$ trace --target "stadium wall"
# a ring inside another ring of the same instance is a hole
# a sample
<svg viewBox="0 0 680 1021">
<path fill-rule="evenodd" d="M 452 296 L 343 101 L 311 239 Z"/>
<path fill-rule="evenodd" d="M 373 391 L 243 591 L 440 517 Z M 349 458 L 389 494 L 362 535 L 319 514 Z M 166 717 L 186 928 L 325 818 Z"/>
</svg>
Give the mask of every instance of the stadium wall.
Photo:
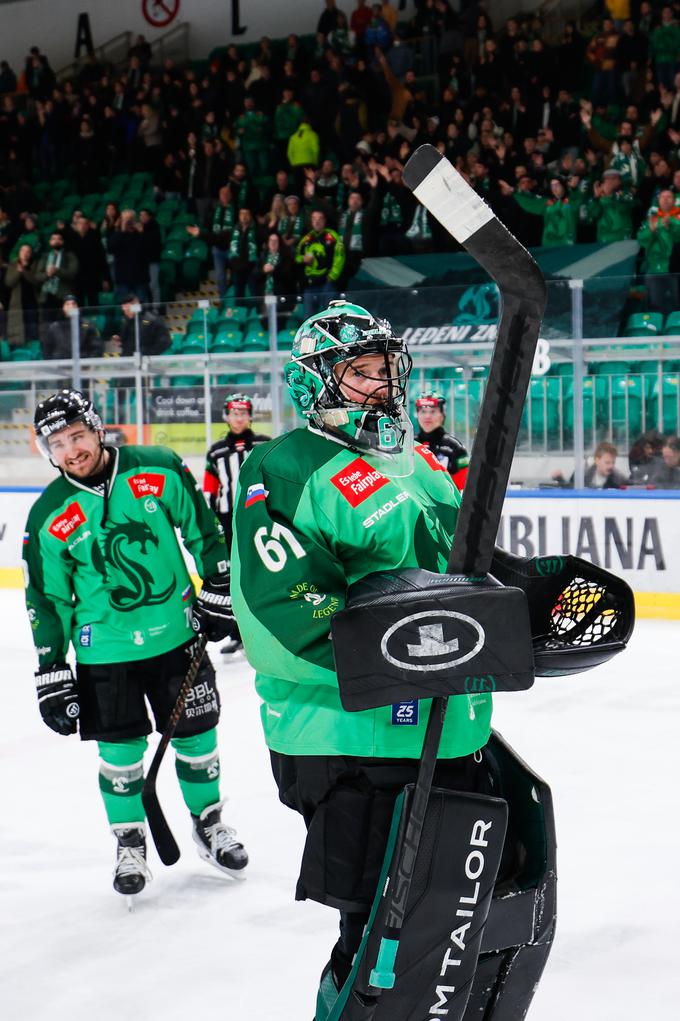
<svg viewBox="0 0 680 1021">
<path fill-rule="evenodd" d="M 507 496 L 499 534 L 500 544 L 519 555 L 558 555 L 570 553 L 581 556 L 625 578 L 635 592 L 637 612 L 642 617 L 680 619 L 680 492 L 564 490 L 554 491 L 510 490 Z M 24 526 L 30 507 L 41 491 L 40 487 L 0 487 L 0 587 L 22 587 L 21 552 Z"/>
<path fill-rule="evenodd" d="M 93 45 L 100 46 L 119 33 L 126 31 L 144 35 L 150 43 L 182 22 L 190 24 L 190 53 L 194 59 L 207 57 L 211 50 L 218 46 L 255 41 L 264 35 L 278 39 L 294 32 L 300 35 L 314 32 L 324 5 L 322 0 L 296 0 L 295 6 L 276 0 L 168 0 L 162 5 L 150 0 L 128 0 L 123 4 L 112 4 L 105 0 L 91 0 L 86 4 L 79 0 L 6 0 L 0 3 L 0 29 L 2 37 L 3 56 L 18 74 L 17 62 L 22 61 L 31 46 L 36 45 L 47 55 L 55 72 L 77 57 L 79 18 L 84 12 L 88 15 Z M 414 0 L 392 0 L 401 20 L 408 20 L 415 11 Z M 337 5 L 349 15 L 354 8 L 353 1 Z"/>
</svg>

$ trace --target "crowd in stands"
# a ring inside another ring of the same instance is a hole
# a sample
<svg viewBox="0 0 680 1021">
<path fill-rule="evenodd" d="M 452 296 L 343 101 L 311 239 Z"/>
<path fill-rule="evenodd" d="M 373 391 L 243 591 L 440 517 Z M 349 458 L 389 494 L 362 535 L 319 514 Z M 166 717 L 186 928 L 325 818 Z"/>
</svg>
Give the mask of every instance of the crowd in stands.
<svg viewBox="0 0 680 1021">
<path fill-rule="evenodd" d="M 673 435 L 664 436 L 654 430 L 639 436 L 631 447 L 628 457 L 628 473 L 617 467 L 618 448 L 609 441 L 601 441 L 595 449 L 592 462 L 584 472 L 584 487 L 594 489 L 624 489 L 633 488 L 673 490 L 680 489 L 680 437 Z M 574 474 L 567 482 L 561 470 L 552 472 L 552 483 L 561 488 L 574 488 Z"/>
<path fill-rule="evenodd" d="M 217 49 L 207 61 L 178 66 L 171 58 L 156 67 L 149 44 L 140 36 L 120 71 L 89 57 L 73 80 L 58 80 L 46 55 L 34 46 L 20 69 L 10 58 L 0 64 L 0 290 L 10 345 L 20 344 L 42 332 L 71 293 L 80 303 L 94 305 L 101 290 L 113 290 L 120 301 L 128 292 L 158 307 L 163 296 L 159 277 L 167 231 L 157 220 L 160 208 L 173 203 L 186 215 L 178 242 L 195 243 L 204 269 L 214 266 L 219 293 L 303 293 L 306 312 L 349 285 L 365 256 L 444 250 L 456 246 L 401 182 L 403 165 L 418 145 L 429 141 L 446 154 L 526 246 L 639 239 L 650 307 L 666 312 L 679 307 L 678 279 L 667 274 L 680 271 L 680 3 L 618 3 L 590 23 L 565 22 L 560 39 L 548 42 L 540 15 L 528 14 L 497 24 L 491 3 L 465 3 L 457 13 L 447 0 L 417 0 L 415 18 L 402 25 L 395 4 L 355 0 L 352 11 L 325 0 L 313 38 L 262 39 L 249 58 L 236 44 Z M 68 220 L 54 219 L 48 184 L 68 177 L 74 195 L 105 196 L 108 182 L 121 173 L 145 179 L 134 208 L 115 200 L 72 210 Z"/>
</svg>

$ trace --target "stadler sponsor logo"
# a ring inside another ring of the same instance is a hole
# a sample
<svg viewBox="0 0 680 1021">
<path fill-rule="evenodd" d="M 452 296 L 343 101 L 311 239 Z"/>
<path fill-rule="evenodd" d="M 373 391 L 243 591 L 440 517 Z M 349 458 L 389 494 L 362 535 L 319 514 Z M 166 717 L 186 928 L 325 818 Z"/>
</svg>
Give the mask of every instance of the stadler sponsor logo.
<svg viewBox="0 0 680 1021">
<path fill-rule="evenodd" d="M 88 520 L 78 502 L 73 502 L 67 507 L 65 511 L 52 521 L 48 529 L 49 533 L 62 542 L 66 542 L 71 534 L 78 528 Z"/>
<path fill-rule="evenodd" d="M 356 507 L 376 491 L 388 483 L 389 479 L 373 468 L 363 458 L 357 458 L 346 467 L 335 475 L 331 477 L 330 481 L 348 501 L 352 507 Z"/>
<path fill-rule="evenodd" d="M 386 661 L 403 670 L 422 672 L 435 672 L 465 663 L 478 654 L 485 644 L 485 633 L 481 625 L 468 615 L 448 610 L 429 610 L 403 617 L 386 631 L 381 641 L 381 652 Z M 413 641 L 414 633 L 418 634 L 417 641 Z"/>
<path fill-rule="evenodd" d="M 159 498 L 162 496 L 166 479 L 163 474 L 155 473 L 144 473 L 128 477 L 127 481 L 136 500 L 137 499 L 153 496 Z"/>
<path fill-rule="evenodd" d="M 451 976 L 447 975 L 449 967 L 460 969 L 469 939 L 474 939 L 479 930 L 480 920 L 475 919 L 475 911 L 479 905 L 482 880 L 486 865 L 484 849 L 488 847 L 487 831 L 492 827 L 493 822 L 479 819 L 474 822 L 468 845 L 470 849 L 464 865 L 464 875 L 469 884 L 466 894 L 460 897 L 455 917 L 462 920 L 459 925 L 456 921 L 450 935 L 450 945 L 446 948 L 439 971 L 439 977 L 446 979 L 461 974 L 466 982 L 470 979 L 466 972 L 453 972 Z M 429 1009 L 428 1021 L 447 1016 L 452 1005 L 450 1001 L 457 988 L 456 984 L 446 985 L 437 983 L 433 993 L 435 1001 Z"/>
<path fill-rule="evenodd" d="M 404 491 L 397 494 L 395 498 L 389 500 L 365 519 L 362 526 L 366 529 L 371 527 L 377 523 L 382 517 L 389 513 L 402 503 L 410 498 L 408 492 Z"/>
</svg>

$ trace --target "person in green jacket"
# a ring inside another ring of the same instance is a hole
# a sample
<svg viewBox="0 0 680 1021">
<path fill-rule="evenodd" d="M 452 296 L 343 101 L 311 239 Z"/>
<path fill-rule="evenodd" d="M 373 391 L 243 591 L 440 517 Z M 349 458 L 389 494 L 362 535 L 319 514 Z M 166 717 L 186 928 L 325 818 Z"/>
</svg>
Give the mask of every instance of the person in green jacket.
<svg viewBox="0 0 680 1021">
<path fill-rule="evenodd" d="M 598 242 L 605 244 L 632 238 L 632 221 L 634 202 L 632 193 L 622 187 L 621 176 L 617 170 L 609 169 L 604 171 L 601 181 L 593 184 L 593 196 L 587 203 L 585 207 L 587 222 L 596 223 L 596 237 Z"/>
<path fill-rule="evenodd" d="M 223 532 L 188 469 L 176 454 L 164 447 L 105 447 L 102 421 L 91 402 L 77 390 L 61 390 L 39 404 L 34 417 L 38 450 L 61 472 L 31 507 L 23 541 L 27 577 L 26 603 L 39 662 L 36 681 L 40 713 L 47 726 L 63 736 L 79 732 L 82 740 L 97 740 L 100 756 L 99 785 L 109 823 L 118 843 L 113 887 L 125 896 L 139 893 L 151 877 L 146 861 L 145 818 L 141 797 L 144 755 L 151 726 L 145 702 L 150 704 L 158 731 L 164 731 L 196 647 L 196 631 L 203 630 L 210 640 L 220 640 L 236 632 L 229 591 L 229 563 Z M 193 821 L 193 837 L 201 857 L 224 873 L 239 875 L 247 863 L 247 855 L 232 829 L 222 824 L 216 727 L 221 706 L 211 663 L 204 657 L 173 737 L 179 786 Z M 197 599 L 175 529 L 204 579 Z M 66 659 L 71 645 L 76 659 L 76 677 Z"/>
<path fill-rule="evenodd" d="M 339 234 L 326 226 L 326 214 L 320 210 L 314 210 L 311 214 L 311 229 L 302 236 L 296 247 L 295 262 L 301 267 L 304 281 L 303 292 L 303 304 L 306 316 L 319 310 L 330 298 L 337 287 L 345 265 L 345 250 L 343 242 Z"/>
<path fill-rule="evenodd" d="M 544 246 L 571 245 L 576 243 L 580 204 L 577 191 L 569 195 L 563 178 L 554 174 L 549 180 L 549 196 L 540 196 L 510 189 L 518 205 L 527 212 L 542 217 L 544 222 L 541 243 Z M 505 194 L 506 189 L 502 188 Z"/>
<path fill-rule="evenodd" d="M 680 52 L 680 26 L 675 19 L 673 7 L 666 4 L 662 9 L 661 16 L 661 23 L 651 32 L 649 41 L 650 53 L 654 63 L 656 80 L 670 90 L 674 88 L 674 78 L 677 68 L 678 56 Z"/>
<path fill-rule="evenodd" d="M 285 166 L 289 138 L 295 133 L 305 117 L 304 111 L 300 103 L 295 100 L 292 88 L 284 87 L 282 91 L 282 97 L 274 112 L 274 125 L 273 136 L 281 167 Z"/>
<path fill-rule="evenodd" d="M 271 127 L 269 119 L 262 111 L 255 108 L 255 102 L 251 96 L 246 96 L 244 103 L 244 112 L 237 119 L 234 126 L 241 154 L 250 174 L 254 178 L 268 174 L 270 168 L 269 153 L 269 142 Z"/>
<path fill-rule="evenodd" d="M 659 194 L 659 206 L 650 207 L 647 218 L 637 233 L 637 239 L 645 254 L 644 266 L 646 291 L 650 311 L 660 311 L 666 314 L 676 309 L 679 303 L 678 284 L 677 277 L 669 272 L 671 257 L 674 245 L 680 243 L 680 219 L 660 209 L 661 205 L 674 207 L 674 194 L 668 189 Z"/>
<path fill-rule="evenodd" d="M 232 582 L 234 608 L 261 702 L 261 719 L 281 802 L 303 816 L 308 832 L 295 898 L 316 900 L 340 910 L 340 936 L 322 977 L 319 1002 L 329 1003 L 346 980 L 361 938 L 378 882 L 393 806 L 402 788 L 415 777 L 425 729 L 429 700 L 348 713 L 341 704 L 330 633 L 333 616 L 345 606 L 348 587 L 373 572 L 419 567 L 437 573 L 445 572 L 462 498 L 451 477 L 426 444 L 415 444 L 406 408 L 406 389 L 412 365 L 404 340 L 394 334 L 388 322 L 347 301 L 336 301 L 301 324 L 284 374 L 292 401 L 309 423 L 253 450 L 242 467 L 235 501 Z M 434 784 L 457 790 L 482 793 L 489 790 L 482 750 L 489 740 L 493 696 L 482 692 L 451 698 L 442 737 Z M 317 1021 L 328 1013 L 320 1008 Z"/>
</svg>

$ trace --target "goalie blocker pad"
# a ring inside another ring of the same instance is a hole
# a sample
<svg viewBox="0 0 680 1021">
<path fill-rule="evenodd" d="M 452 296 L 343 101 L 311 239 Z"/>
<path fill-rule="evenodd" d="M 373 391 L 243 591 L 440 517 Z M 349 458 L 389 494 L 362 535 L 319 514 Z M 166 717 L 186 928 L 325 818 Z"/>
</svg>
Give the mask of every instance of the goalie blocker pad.
<svg viewBox="0 0 680 1021">
<path fill-rule="evenodd" d="M 423 837 L 413 869 L 414 874 L 394 967 L 396 979 L 393 988 L 380 991 L 370 984 L 379 956 L 379 934 L 384 932 L 385 882 L 408 806 L 402 797 L 397 803 L 380 882 L 366 929 L 349 978 L 338 995 L 327 975 L 318 993 L 316 1021 L 433 1021 L 444 1016 L 449 1021 L 516 1021 L 526 1015 L 548 956 L 554 935 L 556 907 L 555 832 L 550 788 L 517 755 L 496 731 L 483 751 L 495 798 L 433 788 L 426 816 Z"/>
<path fill-rule="evenodd" d="M 534 681 L 530 623 L 526 597 L 520 589 L 502 586 L 492 578 L 479 579 L 431 573 L 414 567 L 393 572 L 373 573 L 350 587 L 346 607 L 332 616 L 331 631 L 341 702 L 346 711 L 359 711 L 415 699 L 489 691 L 513 691 L 529 689 Z"/>
</svg>

